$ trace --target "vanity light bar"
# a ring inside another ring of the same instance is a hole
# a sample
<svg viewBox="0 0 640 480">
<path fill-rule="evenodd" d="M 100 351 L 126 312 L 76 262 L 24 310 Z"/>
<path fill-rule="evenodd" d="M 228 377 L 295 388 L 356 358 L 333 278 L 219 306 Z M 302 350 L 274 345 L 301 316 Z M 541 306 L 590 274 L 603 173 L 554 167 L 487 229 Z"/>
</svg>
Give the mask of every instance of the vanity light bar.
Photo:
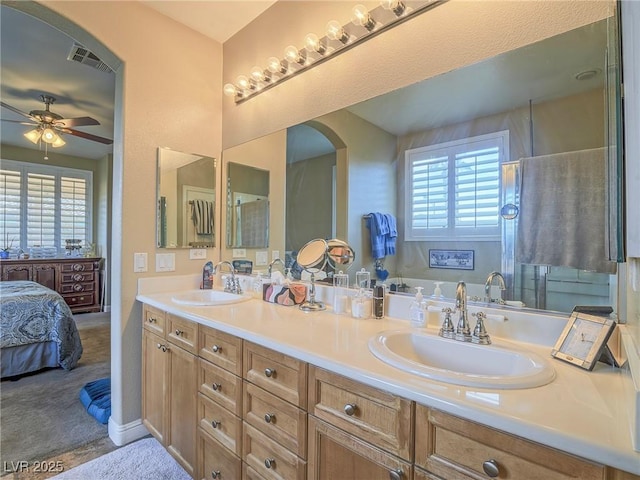
<svg viewBox="0 0 640 480">
<path fill-rule="evenodd" d="M 284 53 L 284 60 L 274 56 L 268 59 L 266 68 L 257 66 L 252 69 L 250 77 L 240 75 L 234 83 L 226 83 L 223 90 L 225 95 L 234 97 L 236 105 L 329 59 L 386 30 L 447 1 L 448 0 L 423 0 L 406 2 L 402 0 L 382 0 L 379 6 L 369 11 L 362 5 L 356 5 L 352 11 L 352 21 L 344 26 L 334 20 L 328 22 L 325 36 L 319 37 L 311 32 L 304 39 L 305 46 L 299 50 L 293 45 L 288 46 Z"/>
</svg>

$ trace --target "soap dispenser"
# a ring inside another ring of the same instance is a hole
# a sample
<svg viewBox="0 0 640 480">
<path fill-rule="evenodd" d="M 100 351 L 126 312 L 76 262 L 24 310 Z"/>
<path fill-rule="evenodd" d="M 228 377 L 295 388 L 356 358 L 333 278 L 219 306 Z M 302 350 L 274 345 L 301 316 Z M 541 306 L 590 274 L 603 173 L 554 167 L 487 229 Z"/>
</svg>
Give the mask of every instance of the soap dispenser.
<svg viewBox="0 0 640 480">
<path fill-rule="evenodd" d="M 415 287 L 417 291 L 415 298 L 412 302 L 410 308 L 410 323 L 412 327 L 422 327 L 426 326 L 425 303 L 423 299 L 422 291 L 423 287 Z"/>
<path fill-rule="evenodd" d="M 440 286 L 440 285 L 445 282 L 438 281 L 433 283 L 435 284 L 435 286 L 432 297 L 435 298 L 443 298 L 442 292 Z"/>
</svg>

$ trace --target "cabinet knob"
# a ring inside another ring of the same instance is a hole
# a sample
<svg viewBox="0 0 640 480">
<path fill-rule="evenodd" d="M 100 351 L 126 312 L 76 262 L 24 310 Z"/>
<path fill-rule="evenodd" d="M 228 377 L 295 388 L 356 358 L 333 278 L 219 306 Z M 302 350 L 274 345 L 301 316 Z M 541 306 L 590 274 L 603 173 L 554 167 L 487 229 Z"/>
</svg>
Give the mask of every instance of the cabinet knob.
<svg viewBox="0 0 640 480">
<path fill-rule="evenodd" d="M 276 370 L 271 368 L 266 368 L 264 371 L 265 376 L 270 378 L 276 375 Z"/>
<path fill-rule="evenodd" d="M 217 353 L 221 352 L 222 348 L 221 346 L 217 345 L 213 345 L 211 348 L 214 353 Z"/>
<path fill-rule="evenodd" d="M 489 459 L 491 460 L 486 460 L 482 465 L 484 471 L 489 477 L 494 478 L 498 477 L 500 473 L 498 463 L 493 459 Z"/>
<path fill-rule="evenodd" d="M 84 269 L 84 265 L 80 264 L 73 264 L 72 269 L 75 271 L 83 271 Z"/>
<path fill-rule="evenodd" d="M 157 319 L 152 317 L 149 317 L 148 320 L 149 323 L 157 323 Z"/>
<path fill-rule="evenodd" d="M 265 413 L 264 419 L 266 423 L 275 423 L 276 419 L 276 417 L 274 413 L 267 413 L 266 415 Z"/>
<path fill-rule="evenodd" d="M 402 480 L 404 477 L 404 472 L 400 469 L 396 469 L 394 470 L 390 470 L 389 473 L 389 479 L 392 480 Z"/>
<path fill-rule="evenodd" d="M 84 287 L 80 284 L 75 284 L 73 285 L 73 289 L 75 292 L 79 292 L 84 290 Z"/>
<path fill-rule="evenodd" d="M 353 416 L 355 413 L 357 409 L 357 407 L 355 404 L 349 403 L 344 406 L 344 412 L 349 416 Z"/>
<path fill-rule="evenodd" d="M 216 470 L 212 471 L 211 472 L 211 476 L 213 480 L 222 478 L 221 476 L 221 472 L 219 471 L 214 471 Z"/>
<path fill-rule="evenodd" d="M 77 282 L 82 280 L 83 278 L 84 277 L 80 274 L 77 273 L 73 275 L 73 280 Z"/>
<path fill-rule="evenodd" d="M 221 389 L 221 384 L 217 383 L 213 383 L 212 385 L 212 389 L 215 391 L 217 391 Z"/>
<path fill-rule="evenodd" d="M 157 348 L 162 350 L 163 352 L 167 352 L 169 349 L 166 345 L 162 344 L 157 344 Z"/>
<path fill-rule="evenodd" d="M 264 463 L 266 468 L 269 469 L 275 468 L 276 464 L 276 463 L 275 459 L 271 458 L 267 458 L 269 459 L 265 459 Z"/>
<path fill-rule="evenodd" d="M 211 423 L 212 427 L 215 429 L 219 428 L 221 424 L 221 422 L 220 421 L 212 420 Z"/>
<path fill-rule="evenodd" d="M 175 335 L 177 336 L 181 336 L 184 332 L 178 329 L 175 330 Z"/>
</svg>

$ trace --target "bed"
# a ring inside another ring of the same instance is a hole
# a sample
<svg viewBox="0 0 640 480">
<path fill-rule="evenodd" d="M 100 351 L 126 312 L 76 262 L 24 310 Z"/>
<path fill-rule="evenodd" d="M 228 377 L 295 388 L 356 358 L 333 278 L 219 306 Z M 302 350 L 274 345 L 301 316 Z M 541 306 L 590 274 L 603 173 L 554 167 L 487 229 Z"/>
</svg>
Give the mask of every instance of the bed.
<svg viewBox="0 0 640 480">
<path fill-rule="evenodd" d="M 46 367 L 61 367 L 66 370 L 71 370 L 76 366 L 82 354 L 82 345 L 76 325 L 69 307 L 58 293 L 35 282 L 29 281 L 1 281 L 0 286 L 0 344 L 1 378 L 14 376 L 36 371 Z"/>
</svg>

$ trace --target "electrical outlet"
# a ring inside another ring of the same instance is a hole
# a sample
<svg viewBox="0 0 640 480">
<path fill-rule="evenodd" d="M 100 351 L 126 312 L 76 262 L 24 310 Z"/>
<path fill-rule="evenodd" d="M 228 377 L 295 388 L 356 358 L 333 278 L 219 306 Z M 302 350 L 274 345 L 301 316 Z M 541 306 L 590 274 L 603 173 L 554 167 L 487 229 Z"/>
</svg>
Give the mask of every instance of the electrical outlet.
<svg viewBox="0 0 640 480">
<path fill-rule="evenodd" d="M 189 259 L 206 259 L 206 249 L 190 249 L 189 254 Z"/>
<path fill-rule="evenodd" d="M 147 263 L 147 253 L 134 253 L 134 273 L 147 272 L 148 268 Z"/>
<path fill-rule="evenodd" d="M 268 263 L 268 252 L 266 251 L 257 251 L 256 254 L 256 266 L 266 266 Z"/>
<path fill-rule="evenodd" d="M 246 249 L 233 249 L 233 254 L 232 252 L 233 258 L 246 258 Z"/>
</svg>

